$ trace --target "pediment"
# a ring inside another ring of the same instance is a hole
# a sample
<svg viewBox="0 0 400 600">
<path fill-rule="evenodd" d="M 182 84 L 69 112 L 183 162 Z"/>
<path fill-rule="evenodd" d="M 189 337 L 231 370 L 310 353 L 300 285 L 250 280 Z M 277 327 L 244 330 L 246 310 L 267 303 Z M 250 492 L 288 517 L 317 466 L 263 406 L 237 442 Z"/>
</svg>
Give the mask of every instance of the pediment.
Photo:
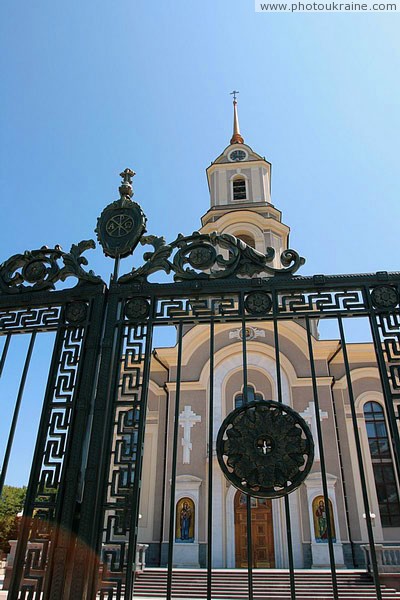
<svg viewBox="0 0 400 600">
<path fill-rule="evenodd" d="M 213 161 L 211 165 L 224 164 L 244 164 L 248 162 L 261 161 L 265 162 L 270 164 L 265 158 L 258 154 L 249 146 L 245 144 L 231 144 L 226 147 L 222 153 Z M 230 154 L 234 150 L 243 150 L 247 154 L 246 158 L 243 162 L 239 163 L 233 163 L 228 158 Z"/>
</svg>

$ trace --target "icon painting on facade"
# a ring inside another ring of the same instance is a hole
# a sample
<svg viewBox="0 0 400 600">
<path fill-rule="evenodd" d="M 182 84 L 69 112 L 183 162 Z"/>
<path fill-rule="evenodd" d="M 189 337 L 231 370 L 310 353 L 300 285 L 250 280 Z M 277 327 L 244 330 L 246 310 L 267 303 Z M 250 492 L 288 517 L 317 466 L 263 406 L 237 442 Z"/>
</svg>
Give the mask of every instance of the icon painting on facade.
<svg viewBox="0 0 400 600">
<path fill-rule="evenodd" d="M 195 515 L 195 508 L 193 500 L 187 497 L 183 497 L 177 502 L 176 509 L 176 526 L 175 543 L 190 543 L 194 542 L 194 537 L 195 525 L 194 521 Z"/>
<path fill-rule="evenodd" d="M 321 494 L 314 498 L 312 505 L 315 539 L 317 543 L 328 543 L 328 526 L 327 515 L 324 498 Z M 330 525 L 332 534 L 332 541 L 336 542 L 335 526 L 334 525 L 332 502 L 329 500 Z"/>
</svg>

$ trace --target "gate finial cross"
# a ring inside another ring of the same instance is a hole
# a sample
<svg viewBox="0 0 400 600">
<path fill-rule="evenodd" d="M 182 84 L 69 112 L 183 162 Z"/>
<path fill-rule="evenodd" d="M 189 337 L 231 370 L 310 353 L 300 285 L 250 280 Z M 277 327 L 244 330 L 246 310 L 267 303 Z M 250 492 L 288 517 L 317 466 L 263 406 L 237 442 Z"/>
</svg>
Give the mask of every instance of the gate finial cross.
<svg viewBox="0 0 400 600">
<path fill-rule="evenodd" d="M 132 180 L 133 176 L 135 176 L 136 173 L 132 170 L 130 168 L 126 168 L 123 172 L 120 173 L 121 178 L 122 176 L 123 182 L 124 184 L 129 183 L 127 184 L 132 184 Z"/>
<path fill-rule="evenodd" d="M 121 195 L 121 197 L 126 196 L 131 197 L 133 194 L 132 183 L 132 179 L 135 174 L 135 172 L 129 168 L 127 168 L 122 172 L 120 174 L 121 179 L 122 177 L 122 183 L 120 187 L 119 186 L 119 191 Z"/>
</svg>

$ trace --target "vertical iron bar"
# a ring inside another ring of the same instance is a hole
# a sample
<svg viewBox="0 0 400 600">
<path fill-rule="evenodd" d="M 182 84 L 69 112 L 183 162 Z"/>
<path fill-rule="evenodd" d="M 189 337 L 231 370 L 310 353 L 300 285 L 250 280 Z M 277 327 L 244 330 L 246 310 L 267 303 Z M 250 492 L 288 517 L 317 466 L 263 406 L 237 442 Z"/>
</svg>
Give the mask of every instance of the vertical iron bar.
<svg viewBox="0 0 400 600">
<path fill-rule="evenodd" d="M 209 430 L 208 441 L 208 511 L 208 521 L 207 526 L 208 528 L 207 537 L 207 600 L 211 600 L 212 586 L 212 515 L 213 473 L 213 461 L 214 457 L 213 452 L 213 434 L 214 400 L 214 321 L 211 316 L 210 327 L 210 356 L 209 397 L 209 421 L 208 426 Z"/>
<path fill-rule="evenodd" d="M 248 573 L 248 588 L 249 600 L 253 600 L 253 557 L 252 538 L 251 497 L 246 493 L 246 512 L 247 534 L 247 551 Z M 242 319 L 241 328 L 242 338 L 243 368 L 243 395 L 244 405 L 248 405 L 248 389 L 247 366 L 247 351 L 246 328 L 246 324 L 244 308 L 244 303 L 242 303 Z"/>
<path fill-rule="evenodd" d="M 145 356 L 142 378 L 140 404 L 140 411 L 137 444 L 137 451 L 132 494 L 132 506 L 129 529 L 130 533 L 130 538 L 128 546 L 127 559 L 125 599 L 129 599 L 132 597 L 134 584 L 134 577 L 136 569 L 136 549 L 138 533 L 139 508 L 141 480 L 143 461 L 144 441 L 146 418 L 150 370 L 152 351 L 153 322 L 150 316 L 145 326 L 148 328 L 146 333 Z"/>
<path fill-rule="evenodd" d="M 93 421 L 86 468 L 84 493 L 81 508 L 81 516 L 78 537 L 83 546 L 82 550 L 76 556 L 69 599 L 74 600 L 80 593 L 84 599 L 93 600 L 96 596 L 100 551 L 102 545 L 101 534 L 103 528 L 102 517 L 102 510 L 107 494 L 109 472 L 108 470 L 110 458 L 114 423 L 113 416 L 113 402 L 118 392 L 119 369 L 116 365 L 122 346 L 123 325 L 119 323 L 121 307 L 118 294 L 111 289 L 104 318 L 105 321 L 101 344 L 101 358 L 93 409 Z M 81 579 L 85 588 L 82 594 Z"/>
<path fill-rule="evenodd" d="M 112 277 L 112 281 L 113 283 L 117 283 L 119 271 L 120 263 L 120 257 L 118 254 L 114 261 L 114 269 Z"/>
<path fill-rule="evenodd" d="M 320 412 L 318 390 L 316 378 L 315 366 L 313 352 L 312 339 L 309 316 L 305 317 L 309 355 L 311 371 L 312 383 L 315 408 L 317 431 L 317 435 L 319 448 L 322 483 L 327 523 L 329 556 L 332 580 L 333 592 L 335 600 L 338 600 L 338 592 L 333 542 L 332 541 L 331 512 L 329 502 L 329 498 L 326 475 L 325 455 L 323 442 L 322 429 L 320 418 Z"/>
<path fill-rule="evenodd" d="M 351 550 L 353 566 L 357 567 L 358 563 L 355 555 L 354 544 L 350 524 L 350 520 L 348 500 L 343 461 L 343 457 L 339 432 L 339 427 L 336 408 L 333 393 L 334 377 L 332 377 L 331 390 L 331 397 L 333 414 L 334 418 L 336 438 L 337 444 L 342 486 L 345 509 L 345 515 L 350 546 Z M 328 362 L 328 370 L 329 368 L 329 360 Z M 341 347 L 337 350 L 340 351 Z M 330 360 L 332 360 L 332 356 Z"/>
<path fill-rule="evenodd" d="M 34 331 L 31 336 L 21 378 L 13 415 L 9 434 L 2 466 L 0 476 L 0 496 L 1 496 L 6 476 L 16 428 L 21 404 L 24 392 L 26 380 L 29 369 L 31 359 L 37 333 Z"/>
<path fill-rule="evenodd" d="M 166 496 L 167 466 L 168 431 L 169 409 L 169 392 L 167 383 L 170 381 L 170 369 L 159 358 L 156 350 L 154 349 L 152 353 L 154 358 L 166 371 L 166 382 L 163 387 L 164 391 L 166 395 L 165 400 L 164 426 L 163 445 L 163 449 L 162 470 L 163 474 L 162 479 L 162 496 L 160 510 L 161 517 L 160 522 L 160 532 L 159 537 L 160 541 L 159 552 L 159 562 L 161 562 L 162 552 L 162 547 L 164 536 L 164 520 Z"/>
<path fill-rule="evenodd" d="M 0 361 L 0 376 L 1 378 L 2 374 L 7 355 L 11 338 L 11 333 L 7 334 L 5 343 L 3 349 Z"/>
<path fill-rule="evenodd" d="M 367 489 L 367 483 L 363 463 L 362 451 L 355 406 L 355 402 L 352 385 L 350 369 L 348 357 L 344 330 L 341 316 L 338 316 L 338 320 L 341 344 L 342 345 L 344 364 L 350 404 L 353 428 L 361 486 L 365 512 L 367 529 L 370 552 L 375 588 L 376 588 L 377 600 L 381 600 L 382 597 L 374 541 Z"/>
<path fill-rule="evenodd" d="M 290 580 L 291 600 L 295 600 L 296 596 L 293 553 L 292 534 L 289 500 L 287 494 L 284 498 L 286 529 L 288 552 L 289 572 Z M 278 299 L 277 294 L 274 294 L 274 318 L 273 322 L 274 330 L 275 360 L 276 366 L 277 388 L 277 398 L 279 403 L 283 403 L 282 392 L 282 383 L 281 372 L 280 357 L 279 340 L 278 321 L 276 316 L 278 311 Z"/>
<path fill-rule="evenodd" d="M 1 377 L 7 356 L 11 338 L 11 334 L 7 334 L 6 340 L 3 348 L 1 357 L 0 362 L 0 377 Z M 2 475 L 4 467 L 3 467 L 1 471 L 1 472 L 0 476 L 2 480 L 0 484 L 0 495 L 1 497 L 3 486 L 3 482 Z"/>
<path fill-rule="evenodd" d="M 182 322 L 178 323 L 178 349 L 177 366 L 176 389 L 175 404 L 174 421 L 173 438 L 172 461 L 170 507 L 169 528 L 168 551 L 167 578 L 167 600 L 171 600 L 172 590 L 172 577 L 173 555 L 175 511 L 175 497 L 176 483 L 178 439 L 179 423 L 180 390 L 181 382 L 182 350 Z"/>
</svg>

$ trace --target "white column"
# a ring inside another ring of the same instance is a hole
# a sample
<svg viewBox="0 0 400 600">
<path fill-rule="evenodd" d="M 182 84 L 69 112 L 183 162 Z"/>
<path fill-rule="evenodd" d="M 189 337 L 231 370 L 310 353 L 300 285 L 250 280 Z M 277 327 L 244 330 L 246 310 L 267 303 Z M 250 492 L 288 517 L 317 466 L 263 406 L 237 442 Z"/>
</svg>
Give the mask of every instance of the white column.
<svg viewBox="0 0 400 600">
<path fill-rule="evenodd" d="M 317 422 L 317 418 L 316 414 L 315 403 L 311 401 L 306 409 L 301 413 L 299 413 L 302 418 L 306 421 L 310 428 L 314 442 L 314 460 L 319 462 L 320 458 L 320 453 L 318 441 Z M 325 411 L 319 410 L 319 417 L 320 421 L 324 420 L 328 418 L 328 413 Z"/>
</svg>

